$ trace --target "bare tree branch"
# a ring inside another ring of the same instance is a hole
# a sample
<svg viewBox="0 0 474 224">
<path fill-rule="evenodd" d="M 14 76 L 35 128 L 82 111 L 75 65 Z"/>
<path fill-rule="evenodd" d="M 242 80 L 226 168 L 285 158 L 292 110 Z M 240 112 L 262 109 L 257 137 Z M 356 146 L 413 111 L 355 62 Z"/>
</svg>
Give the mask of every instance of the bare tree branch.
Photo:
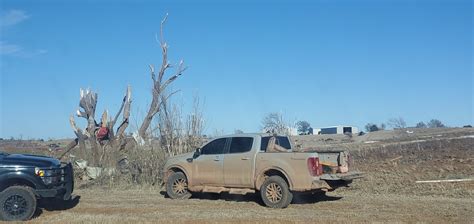
<svg viewBox="0 0 474 224">
<path fill-rule="evenodd" d="M 74 117 L 75 116 L 71 115 L 69 120 L 70 122 L 70 124 L 74 132 L 77 137 L 66 146 L 65 151 L 59 158 L 60 160 L 70 151 L 78 145 L 81 150 L 85 150 L 85 142 L 84 142 L 87 137 L 88 136 L 85 136 L 80 128 L 78 128 L 75 122 Z"/>
<path fill-rule="evenodd" d="M 159 41 L 162 52 L 162 61 L 160 69 L 158 73 L 158 77 L 156 77 L 154 66 L 150 65 L 151 75 L 153 82 L 152 97 L 152 101 L 148 110 L 147 114 L 144 119 L 138 131 L 139 136 L 142 138 L 148 138 L 148 130 L 152 120 L 155 115 L 159 113 L 162 105 L 162 100 L 164 99 L 162 95 L 168 86 L 180 76 L 187 68 L 184 64 L 183 60 L 181 60 L 176 69 L 175 74 L 170 77 L 163 83 L 163 79 L 165 75 L 167 69 L 172 67 L 170 62 L 168 62 L 168 45 L 164 38 L 164 26 L 167 20 L 168 14 L 166 14 L 160 25 L 160 37 L 158 41 L 158 35 L 155 36 L 157 42 Z M 172 94 L 171 94 L 167 96 L 166 95 L 165 99 L 169 98 Z"/>
<path fill-rule="evenodd" d="M 170 97 L 179 92 L 181 91 L 179 90 L 177 90 L 165 96 L 162 93 L 161 95 L 160 108 L 163 107 L 166 109 L 165 107 L 166 107 L 167 102 Z M 157 112 L 161 111 L 159 110 L 155 111 Z"/>
<path fill-rule="evenodd" d="M 169 14 L 167 12 L 165 16 L 163 19 L 160 24 L 160 39 L 161 37 L 160 42 L 163 43 L 164 43 L 163 30 L 164 25 L 166 22 Z"/>
<path fill-rule="evenodd" d="M 108 119 L 108 110 L 105 110 L 102 115 L 101 118 L 101 127 L 107 127 Z"/>
<path fill-rule="evenodd" d="M 129 85 L 127 88 L 126 94 L 124 98 L 123 111 L 123 117 L 122 121 L 120 125 L 117 129 L 117 135 L 119 139 L 123 138 L 124 133 L 129 123 L 130 109 L 132 100 L 131 99 L 131 88 Z"/>
<path fill-rule="evenodd" d="M 82 117 L 87 119 L 87 114 L 84 112 L 82 110 L 81 112 L 79 108 L 76 112 L 76 114 L 78 117 Z"/>
<path fill-rule="evenodd" d="M 131 103 L 131 88 L 132 87 L 128 86 L 125 93 L 124 98 L 123 98 L 121 106 L 114 118 L 110 123 L 111 123 L 111 128 L 113 128 L 114 127 L 117 120 L 123 110 L 125 105 Z"/>
<path fill-rule="evenodd" d="M 81 128 L 78 128 L 75 122 L 75 120 L 73 116 L 71 115 L 69 120 L 70 122 L 70 124 L 73 130 L 76 134 L 77 136 L 79 132 L 81 134 L 82 134 L 82 130 L 79 129 Z"/>
<path fill-rule="evenodd" d="M 187 68 L 188 67 L 184 66 L 184 62 L 182 59 L 179 64 L 175 74 L 168 79 L 160 88 L 160 92 L 167 88 L 166 87 L 183 73 Z"/>
<path fill-rule="evenodd" d="M 154 65 L 150 64 L 149 66 L 152 80 L 153 80 L 153 83 L 157 82 L 156 81 L 156 77 L 155 72 Z"/>
</svg>

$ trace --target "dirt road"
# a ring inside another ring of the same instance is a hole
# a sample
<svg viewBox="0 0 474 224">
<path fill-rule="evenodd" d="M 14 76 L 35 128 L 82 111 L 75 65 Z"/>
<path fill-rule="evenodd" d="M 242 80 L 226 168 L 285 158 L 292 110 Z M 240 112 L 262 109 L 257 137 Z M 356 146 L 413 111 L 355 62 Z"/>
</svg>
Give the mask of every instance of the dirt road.
<svg viewBox="0 0 474 224">
<path fill-rule="evenodd" d="M 70 209 L 61 211 L 48 211 L 43 209 L 41 214 L 32 221 L 36 223 L 140 223 L 226 223 L 300 223 L 327 222 L 331 223 L 352 222 L 393 222 L 468 223 L 474 220 L 473 208 L 474 202 L 473 198 L 454 198 L 393 195 L 368 195 L 347 191 L 330 193 L 326 196 L 317 198 L 313 196 L 302 196 L 286 209 L 270 209 L 262 206 L 257 196 L 233 197 L 228 195 L 220 199 L 213 199 L 203 198 L 184 200 L 173 200 L 165 198 L 158 190 L 129 190 L 121 191 L 115 190 L 109 191 L 97 189 L 77 190 L 77 194 L 81 196 L 80 201 L 76 206 Z"/>
</svg>

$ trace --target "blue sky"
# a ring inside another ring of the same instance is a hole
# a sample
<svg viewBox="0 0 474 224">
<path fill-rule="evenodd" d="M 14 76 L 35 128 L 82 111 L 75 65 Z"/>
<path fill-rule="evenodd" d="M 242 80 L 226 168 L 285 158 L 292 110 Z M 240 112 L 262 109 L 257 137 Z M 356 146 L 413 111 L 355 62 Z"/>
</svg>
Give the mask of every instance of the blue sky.
<svg viewBox="0 0 474 224">
<path fill-rule="evenodd" d="M 67 119 L 78 108 L 79 88 L 88 86 L 99 93 L 98 112 L 106 108 L 114 114 L 118 108 L 125 88 L 130 83 L 133 93 L 132 123 L 138 123 L 151 99 L 151 82 L 147 64 L 159 65 L 162 57 L 154 36 L 164 15 L 170 13 L 164 34 L 170 46 L 169 59 L 175 63 L 182 59 L 191 67 L 171 87 L 180 91 L 173 99 L 188 112 L 195 94 L 204 102 L 203 111 L 206 121 L 206 132 L 211 134 L 217 131 L 231 134 L 236 128 L 248 132 L 258 132 L 263 116 L 270 112 L 282 112 L 288 121 L 307 120 L 314 127 L 345 124 L 362 127 L 369 122 L 380 123 L 394 117 L 403 117 L 409 125 L 436 117 L 451 127 L 473 123 L 473 6 L 470 0 L 398 0 L 246 1 L 125 1 L 20 1 L 0 0 L 0 75 L 0 137 L 47 138 L 74 137 Z"/>
</svg>

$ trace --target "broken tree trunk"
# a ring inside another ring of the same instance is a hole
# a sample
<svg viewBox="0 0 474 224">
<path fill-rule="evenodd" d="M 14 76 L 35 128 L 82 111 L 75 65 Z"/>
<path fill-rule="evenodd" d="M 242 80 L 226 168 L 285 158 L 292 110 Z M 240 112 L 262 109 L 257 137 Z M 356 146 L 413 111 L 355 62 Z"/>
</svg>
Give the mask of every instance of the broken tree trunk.
<svg viewBox="0 0 474 224">
<path fill-rule="evenodd" d="M 106 154 L 106 150 L 115 149 L 123 149 L 127 143 L 125 133 L 125 131 L 128 126 L 130 113 L 131 99 L 131 87 L 128 86 L 120 108 L 113 120 L 109 120 L 107 109 L 102 115 L 100 123 L 97 123 L 94 117 L 97 103 L 98 95 L 92 91 L 81 89 L 80 92 L 80 109 L 78 109 L 76 113 L 78 117 L 86 118 L 87 122 L 87 126 L 84 131 L 77 127 L 73 116 L 70 117 L 70 123 L 73 130 L 77 137 L 75 140 L 68 144 L 65 153 L 67 153 L 77 145 L 82 149 L 85 150 L 85 142 L 87 141 L 91 148 L 91 159 L 90 164 L 94 166 L 99 166 L 102 162 Z M 114 127 L 119 117 L 123 111 L 123 116 L 122 121 L 116 131 L 114 133 Z"/>
<path fill-rule="evenodd" d="M 87 127 L 85 130 L 85 134 L 87 135 L 89 144 L 90 144 L 92 155 L 93 160 L 90 162 L 94 165 L 98 165 L 99 153 L 99 146 L 95 134 L 96 129 L 98 129 L 98 125 L 95 119 L 95 112 L 98 98 L 98 94 L 88 89 L 89 90 L 80 89 L 80 101 L 79 105 L 82 109 L 82 112 L 79 108 L 77 111 L 77 116 L 87 119 Z"/>
</svg>

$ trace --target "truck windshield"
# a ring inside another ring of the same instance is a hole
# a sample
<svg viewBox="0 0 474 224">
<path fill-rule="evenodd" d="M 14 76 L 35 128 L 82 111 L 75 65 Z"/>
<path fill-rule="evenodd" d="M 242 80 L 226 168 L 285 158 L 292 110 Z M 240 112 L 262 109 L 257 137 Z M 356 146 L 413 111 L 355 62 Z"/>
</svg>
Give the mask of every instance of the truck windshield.
<svg viewBox="0 0 474 224">
<path fill-rule="evenodd" d="M 284 136 L 276 136 L 276 144 L 277 144 L 289 150 L 290 148 L 291 150 L 291 145 L 288 139 L 288 137 Z M 269 140 L 271 137 L 272 136 L 268 136 L 266 137 L 262 137 L 261 142 L 261 151 L 266 151 L 266 149 L 268 145 Z"/>
</svg>

